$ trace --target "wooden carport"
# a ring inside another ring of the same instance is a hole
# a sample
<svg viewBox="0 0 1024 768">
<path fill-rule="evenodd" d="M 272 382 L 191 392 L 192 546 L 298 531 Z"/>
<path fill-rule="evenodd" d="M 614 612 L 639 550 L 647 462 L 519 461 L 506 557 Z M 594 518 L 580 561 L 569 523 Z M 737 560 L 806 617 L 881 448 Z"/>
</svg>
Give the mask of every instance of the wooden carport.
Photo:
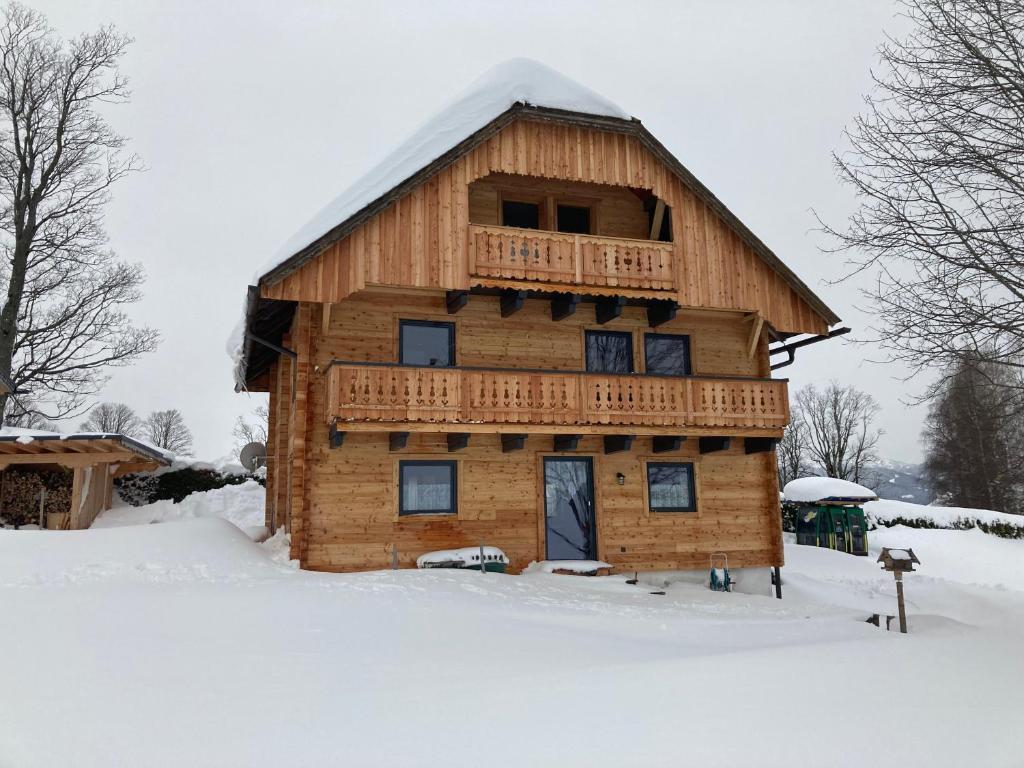
<svg viewBox="0 0 1024 768">
<path fill-rule="evenodd" d="M 19 430 L 17 434 L 0 434 L 0 472 L 12 466 L 27 467 L 59 466 L 73 470 L 73 476 L 70 507 L 64 515 L 50 514 L 44 524 L 49 528 L 72 529 L 87 528 L 99 513 L 111 506 L 114 478 L 129 473 L 152 470 L 170 464 L 170 457 L 158 449 L 120 434 L 75 434 L 37 433 Z"/>
</svg>

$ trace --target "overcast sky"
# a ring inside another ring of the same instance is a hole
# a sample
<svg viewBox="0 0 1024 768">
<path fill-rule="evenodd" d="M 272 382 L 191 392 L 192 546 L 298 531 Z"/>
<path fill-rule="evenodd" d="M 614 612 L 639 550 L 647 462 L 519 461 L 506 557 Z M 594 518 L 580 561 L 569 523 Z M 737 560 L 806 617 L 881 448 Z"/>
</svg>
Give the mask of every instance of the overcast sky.
<svg viewBox="0 0 1024 768">
<path fill-rule="evenodd" d="M 131 368 L 116 371 L 102 398 L 127 402 L 141 413 L 177 406 L 196 435 L 196 454 L 213 458 L 232 450 L 231 424 L 265 397 L 234 393 L 225 345 L 253 272 L 304 222 L 486 68 L 517 55 L 538 59 L 617 102 L 638 118 L 851 326 L 865 335 L 872 318 L 853 284 L 829 285 L 843 273 L 842 258 L 823 255 L 812 209 L 840 224 L 853 207 L 852 195 L 835 183 L 829 152 L 841 146 L 841 132 L 859 110 L 883 32 L 903 29 L 889 2 L 530 2 L 280 2 L 112 2 L 58 0 L 34 3 L 65 36 L 111 22 L 136 39 L 123 63 L 134 97 L 111 116 L 149 168 L 118 186 L 107 221 L 112 246 L 122 258 L 144 263 L 148 275 L 144 300 L 131 310 L 138 320 L 163 332 L 160 349 Z M 872 347 L 832 340 L 798 352 L 798 363 L 784 370 L 794 387 L 835 378 L 871 392 L 883 407 L 883 457 L 917 461 L 923 408 L 908 408 L 901 400 L 922 390 L 924 382 L 904 383 L 899 368 L 868 362 L 880 356 Z"/>
</svg>

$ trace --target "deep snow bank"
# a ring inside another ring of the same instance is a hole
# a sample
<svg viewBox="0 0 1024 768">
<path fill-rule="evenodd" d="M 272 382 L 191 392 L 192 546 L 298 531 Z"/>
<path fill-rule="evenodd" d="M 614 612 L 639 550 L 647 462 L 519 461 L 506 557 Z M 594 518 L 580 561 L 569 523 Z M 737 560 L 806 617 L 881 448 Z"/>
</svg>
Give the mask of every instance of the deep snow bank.
<svg viewBox="0 0 1024 768">
<path fill-rule="evenodd" d="M 93 523 L 92 528 L 105 528 L 167 522 L 176 520 L 200 518 L 221 518 L 227 520 L 248 533 L 252 538 L 259 538 L 264 529 L 265 488 L 253 479 L 237 485 L 229 485 L 208 491 L 192 493 L 177 504 L 168 499 L 141 506 L 120 505 L 101 513 Z"/>
<path fill-rule="evenodd" d="M 223 519 L 208 518 L 173 522 L 160 525 L 139 525 L 100 530 L 92 529 L 77 531 L 0 530 L 0 586 L 66 583 L 89 581 L 173 581 L 214 580 L 271 574 L 279 570 L 260 547 L 235 526 Z"/>
</svg>

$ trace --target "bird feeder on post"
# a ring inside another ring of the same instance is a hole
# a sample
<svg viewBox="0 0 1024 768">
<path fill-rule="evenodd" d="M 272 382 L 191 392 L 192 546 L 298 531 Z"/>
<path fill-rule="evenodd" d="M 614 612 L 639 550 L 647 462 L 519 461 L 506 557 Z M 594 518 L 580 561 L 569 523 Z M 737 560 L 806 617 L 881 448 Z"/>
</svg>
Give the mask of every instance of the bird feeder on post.
<svg viewBox="0 0 1024 768">
<path fill-rule="evenodd" d="M 900 628 L 901 633 L 907 633 L 907 627 L 902 578 L 903 572 L 914 572 L 913 563 L 921 564 L 912 549 L 883 548 L 877 562 L 883 563 L 883 569 L 893 573 L 896 582 Z"/>
</svg>

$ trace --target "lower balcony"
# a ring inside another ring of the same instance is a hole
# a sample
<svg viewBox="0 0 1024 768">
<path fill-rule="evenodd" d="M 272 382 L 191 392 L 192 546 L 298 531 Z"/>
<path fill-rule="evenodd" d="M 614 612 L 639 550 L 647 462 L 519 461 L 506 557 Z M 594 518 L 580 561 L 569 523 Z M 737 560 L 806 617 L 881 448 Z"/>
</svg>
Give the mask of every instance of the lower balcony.
<svg viewBox="0 0 1024 768">
<path fill-rule="evenodd" d="M 700 432 L 709 427 L 716 433 L 780 434 L 789 419 L 787 381 L 774 379 L 599 374 L 543 370 L 423 367 L 334 361 L 327 371 L 326 419 L 330 423 L 428 424 L 467 427 L 495 426 L 538 427 L 555 432 L 583 428 L 605 431 L 628 427 L 631 432 L 657 434 L 689 429 Z"/>
</svg>

